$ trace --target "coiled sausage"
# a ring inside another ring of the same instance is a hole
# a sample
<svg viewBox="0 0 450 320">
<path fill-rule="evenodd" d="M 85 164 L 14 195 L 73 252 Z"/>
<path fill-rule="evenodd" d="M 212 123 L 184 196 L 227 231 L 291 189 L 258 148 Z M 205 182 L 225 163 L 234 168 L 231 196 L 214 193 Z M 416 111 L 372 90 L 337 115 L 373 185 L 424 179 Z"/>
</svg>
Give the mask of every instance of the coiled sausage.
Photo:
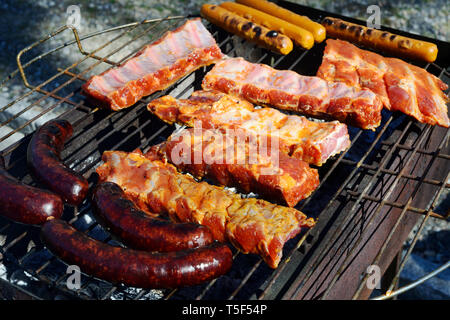
<svg viewBox="0 0 450 320">
<path fill-rule="evenodd" d="M 143 211 L 139 210 L 131 200 L 129 200 L 121 188 L 116 184 L 112 182 L 105 182 L 98 185 L 94 190 L 92 203 L 95 211 L 110 229 L 115 234 L 126 244 L 133 248 L 150 251 L 157 251 L 164 252 L 177 251 L 209 245 L 214 241 L 213 235 L 208 227 L 193 223 L 173 223 L 168 221 L 158 220 L 145 215 Z"/>
<path fill-rule="evenodd" d="M 226 245 L 215 242 L 211 245 L 199 248 L 167 253 L 154 253 L 113 246 L 96 240 L 75 229 L 66 222 L 58 218 L 45 223 L 41 230 L 41 236 L 48 249 L 68 263 L 78 265 L 82 271 L 102 279 L 115 283 L 122 283 L 126 285 L 144 288 L 173 288 L 183 286 L 195 285 L 215 278 L 224 274 L 232 267 L 232 252 Z"/>
<path fill-rule="evenodd" d="M 88 181 L 80 174 L 69 168 L 62 163 L 60 159 L 60 154 L 66 141 L 72 136 L 73 129 L 69 121 L 63 120 L 51 120 L 43 125 L 36 131 L 31 140 L 28 147 L 27 158 L 28 165 L 34 175 L 51 190 L 62 197 L 68 203 L 74 205 L 80 204 L 86 196 L 88 191 Z"/>
<path fill-rule="evenodd" d="M 58 218 L 62 215 L 63 207 L 63 202 L 60 197 L 48 191 L 33 187 L 20 182 L 0 166 L 0 214 L 16 222 L 28 224 L 41 224 L 52 218 Z"/>
</svg>

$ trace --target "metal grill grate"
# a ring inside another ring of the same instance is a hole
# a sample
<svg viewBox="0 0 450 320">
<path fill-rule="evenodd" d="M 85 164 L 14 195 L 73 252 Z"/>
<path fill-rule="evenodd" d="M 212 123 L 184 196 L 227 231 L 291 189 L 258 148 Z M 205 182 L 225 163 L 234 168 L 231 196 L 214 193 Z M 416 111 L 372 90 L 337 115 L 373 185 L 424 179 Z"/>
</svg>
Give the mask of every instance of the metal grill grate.
<svg viewBox="0 0 450 320">
<path fill-rule="evenodd" d="M 234 264 L 229 274 L 203 285 L 172 290 L 144 290 L 115 285 L 83 274 L 81 288 L 75 292 L 66 288 L 66 265 L 46 250 L 39 239 L 39 228 L 19 225 L 0 218 L 0 260 L 2 280 L 37 298 L 53 298 L 60 294 L 83 299 L 283 299 L 348 297 L 366 298 L 371 294 L 364 284 L 368 276 L 362 273 L 369 264 L 377 264 L 384 272 L 412 228 L 421 217 L 420 229 L 400 263 L 401 268 L 412 250 L 419 234 L 429 217 L 446 220 L 449 214 L 441 214 L 436 208 L 437 201 L 444 190 L 449 188 L 448 170 L 450 157 L 447 143 L 450 130 L 421 124 L 405 116 L 384 111 L 382 124 L 375 133 L 349 127 L 352 143 L 351 148 L 329 161 L 319 169 L 321 180 L 320 185 L 313 195 L 300 203 L 297 208 L 318 219 L 316 227 L 301 234 L 286 244 L 282 261 L 276 271 L 269 268 L 255 255 L 245 255 L 234 250 Z M 80 93 L 79 87 L 89 76 L 126 60 L 151 39 L 158 39 L 166 29 L 173 29 L 184 21 L 185 17 L 171 17 L 160 20 L 147 20 L 80 37 L 73 28 L 74 39 L 22 64 L 22 55 L 71 28 L 64 27 L 24 50 L 18 56 L 19 68 L 0 84 L 0 88 L 8 85 L 10 80 L 21 76 L 29 91 L 0 108 L 2 113 L 20 106 L 11 116 L 0 123 L 0 128 L 14 123 L 27 112 L 36 112 L 33 116 L 0 137 L 0 143 L 6 142 L 20 132 L 31 132 L 39 125 L 46 114 L 55 114 L 70 121 L 74 127 L 74 135 L 66 145 L 62 155 L 65 162 L 88 178 L 91 186 L 95 183 L 95 168 L 100 164 L 102 151 L 114 149 L 130 151 L 136 148 L 146 149 L 168 137 L 173 129 L 148 113 L 145 106 L 149 101 L 166 94 L 181 98 L 187 97 L 198 88 L 208 68 L 201 69 L 179 81 L 170 88 L 143 99 L 133 107 L 120 112 L 109 112 L 88 104 Z M 265 63 L 279 69 L 291 69 L 305 75 L 314 75 L 321 62 L 324 44 L 317 45 L 308 51 L 297 48 L 289 56 L 281 56 L 249 44 L 213 26 L 207 25 L 223 52 L 230 56 L 243 56 L 254 62 Z M 68 45 L 79 54 L 81 59 L 66 67 L 50 66 L 55 69 L 55 75 L 35 87 L 27 76 L 27 69 L 34 63 L 49 63 L 45 58 Z M 66 206 L 63 217 L 78 229 L 99 240 L 119 245 L 97 222 L 91 212 L 89 200 L 77 207 Z M 35 184 L 27 173 L 25 154 L 30 134 L 0 152 L 7 169 L 14 175 L 26 183 Z M 420 66 L 449 83 L 450 77 L 447 64 L 444 69 L 439 62 Z M 298 10 L 316 20 L 331 14 L 285 2 L 280 3 L 292 10 Z M 89 37 L 110 38 L 94 50 L 86 52 L 81 42 Z M 450 45 L 440 42 L 440 51 L 448 52 Z M 398 280 L 398 272 L 392 284 L 386 289 L 393 290 Z M 25 99 L 33 102 L 24 105 Z"/>
</svg>

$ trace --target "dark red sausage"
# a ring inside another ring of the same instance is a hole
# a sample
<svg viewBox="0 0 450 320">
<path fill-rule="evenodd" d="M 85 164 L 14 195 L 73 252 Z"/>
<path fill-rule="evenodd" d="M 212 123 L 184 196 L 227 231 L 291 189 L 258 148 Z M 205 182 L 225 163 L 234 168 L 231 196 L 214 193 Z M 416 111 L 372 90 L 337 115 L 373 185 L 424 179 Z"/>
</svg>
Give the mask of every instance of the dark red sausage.
<svg viewBox="0 0 450 320">
<path fill-rule="evenodd" d="M 150 251 L 168 252 L 177 251 L 204 246 L 211 244 L 214 240 L 212 233 L 208 227 L 193 223 L 174 223 L 167 221 L 157 220 L 145 215 L 143 211 L 139 210 L 131 200 L 129 200 L 119 185 L 111 182 L 106 182 L 98 185 L 93 194 L 93 206 L 95 211 L 116 236 L 121 238 L 123 242 L 133 248 Z"/>
<path fill-rule="evenodd" d="M 88 191 L 88 182 L 84 177 L 73 170 L 65 166 L 60 159 L 60 153 L 64 145 L 64 142 L 72 136 L 73 129 L 70 123 L 65 120 L 51 120 L 40 127 L 33 136 L 28 147 L 27 159 L 28 165 L 34 175 L 50 189 L 61 196 L 68 203 L 74 205 L 80 204 L 84 199 Z"/>
<path fill-rule="evenodd" d="M 83 233 L 78 231 L 62 220 L 54 219 L 44 224 L 41 231 L 41 236 L 48 249 L 68 263 L 77 265 L 83 271 L 96 277 L 115 283 L 122 283 L 126 285 L 144 288 L 173 288 L 183 286 L 195 285 L 218 277 L 224 274 L 232 267 L 232 252 L 226 245 L 215 242 L 209 246 L 181 251 L 165 253 L 157 253 L 112 246 L 93 239 Z"/>
<path fill-rule="evenodd" d="M 62 215 L 63 207 L 63 200 L 58 196 L 48 191 L 33 187 L 22 183 L 13 177 L 5 170 L 0 165 L 0 214 L 14 221 L 27 224 L 41 224 L 52 218 L 58 218 Z"/>
</svg>

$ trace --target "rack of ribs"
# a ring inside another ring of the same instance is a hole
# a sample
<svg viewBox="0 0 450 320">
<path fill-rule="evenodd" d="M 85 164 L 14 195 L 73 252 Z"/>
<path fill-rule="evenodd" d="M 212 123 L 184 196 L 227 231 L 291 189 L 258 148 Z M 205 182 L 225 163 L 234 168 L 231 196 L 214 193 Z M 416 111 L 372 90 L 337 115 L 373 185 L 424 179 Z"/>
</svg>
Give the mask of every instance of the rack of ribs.
<svg viewBox="0 0 450 320">
<path fill-rule="evenodd" d="M 198 179 L 206 177 L 223 186 L 235 187 L 240 191 L 246 193 L 254 192 L 269 200 L 277 202 L 281 201 L 292 208 L 301 200 L 309 196 L 317 187 L 319 183 L 318 171 L 312 168 L 304 161 L 280 153 L 278 148 L 274 149 L 270 148 L 271 144 L 262 145 L 257 142 L 254 136 L 245 134 L 242 130 L 236 131 L 229 131 L 225 134 L 218 130 L 198 129 L 189 128 L 173 134 L 164 142 L 151 148 L 144 156 L 153 159 L 165 159 L 183 172 L 188 172 Z"/>
<path fill-rule="evenodd" d="M 347 126 L 337 121 L 327 122 L 321 122 L 311 121 L 304 117 L 293 115 L 287 115 L 273 108 L 256 108 L 250 103 L 242 99 L 216 91 L 203 91 L 195 91 L 189 99 L 176 99 L 170 96 L 166 96 L 153 100 L 148 104 L 147 109 L 162 120 L 170 124 L 176 123 L 192 127 L 196 124 L 205 129 L 218 129 L 222 131 L 240 129 L 259 137 L 270 137 L 269 141 L 277 141 L 281 152 L 311 164 L 320 166 L 332 156 L 345 150 L 349 147 L 350 143 Z"/>
<path fill-rule="evenodd" d="M 329 39 L 326 44 L 323 61 L 316 75 L 326 80 L 340 82 L 360 88 L 367 88 L 374 92 L 380 99 L 385 107 L 392 111 L 400 111 L 424 123 L 449 127 L 448 113 L 446 104 L 449 100 L 444 92 L 448 87 L 443 81 L 419 67 L 407 63 L 399 59 L 393 58 L 387 58 L 372 52 L 360 49 L 354 45 L 345 41 Z"/>
<path fill-rule="evenodd" d="M 184 76 L 203 66 L 209 65 L 222 58 L 223 54 L 210 33 L 201 22 L 199 17 L 188 21 L 180 27 L 171 32 L 167 32 L 162 38 L 144 47 L 133 57 L 121 65 L 107 70 L 101 74 L 93 76 L 82 86 L 83 92 L 102 106 L 114 110 L 130 107 L 143 97 L 166 88 Z"/>
<path fill-rule="evenodd" d="M 173 221 L 193 222 L 208 226 L 214 234 L 215 239 L 222 241 L 228 240 L 235 246 L 244 253 L 250 253 L 259 254 L 270 267 L 276 268 L 281 260 L 283 247 L 286 241 L 297 235 L 303 227 L 312 227 L 314 223 L 313 219 L 307 217 L 301 212 L 296 209 L 277 205 L 263 200 L 252 198 L 243 198 L 239 195 L 220 187 L 211 185 L 205 182 L 197 182 L 190 176 L 178 172 L 174 166 L 163 161 L 147 159 L 141 152 L 135 151 L 130 153 L 118 151 L 104 151 L 102 158 L 104 162 L 97 170 L 100 182 L 109 181 L 118 184 L 131 199 L 139 199 L 148 206 L 147 210 L 156 213 L 167 213 Z"/>
<path fill-rule="evenodd" d="M 372 91 L 355 87 L 339 82 L 329 82 L 317 77 L 303 76 L 293 71 L 287 70 L 277 70 L 263 64 L 250 63 L 242 58 L 230 58 L 218 62 L 204 78 L 202 84 L 202 89 L 214 89 L 243 98 L 253 103 L 301 113 L 310 116 L 328 119 L 332 118 L 361 128 L 374 130 L 381 122 L 382 103 Z"/>
</svg>

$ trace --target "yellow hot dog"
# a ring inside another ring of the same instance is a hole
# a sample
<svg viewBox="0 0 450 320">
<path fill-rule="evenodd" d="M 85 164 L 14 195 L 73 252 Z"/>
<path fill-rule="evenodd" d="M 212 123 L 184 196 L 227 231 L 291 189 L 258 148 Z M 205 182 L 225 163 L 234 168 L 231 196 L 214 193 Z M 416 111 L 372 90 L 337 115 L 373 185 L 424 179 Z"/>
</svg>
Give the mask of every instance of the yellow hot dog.
<svg viewBox="0 0 450 320">
<path fill-rule="evenodd" d="M 291 11 L 281 7 L 271 2 L 263 0 L 236 0 L 236 2 L 253 8 L 264 12 L 273 16 L 277 17 L 290 23 L 298 26 L 311 32 L 314 38 L 315 42 L 319 43 L 323 41 L 326 37 L 326 31 L 324 27 L 320 24 L 315 22 L 308 18 L 308 17 L 296 14 Z"/>
<path fill-rule="evenodd" d="M 270 29 L 281 33 L 289 37 L 297 44 L 309 50 L 314 44 L 314 36 L 308 31 L 295 25 L 266 13 L 247 6 L 231 2 L 226 2 L 219 5 L 220 6 L 245 18 L 253 22 L 264 26 Z"/>
<path fill-rule="evenodd" d="M 328 35 L 332 37 L 349 41 L 357 44 L 361 44 L 369 48 L 377 49 L 391 54 L 403 57 L 431 62 L 435 61 L 437 57 L 438 49 L 436 45 L 432 43 L 401 36 L 384 31 L 370 28 L 357 24 L 351 23 L 340 19 L 329 17 L 323 19 L 322 24 L 326 27 Z"/>
<path fill-rule="evenodd" d="M 276 34 L 263 26 L 254 23 L 236 14 L 216 5 L 204 4 L 201 8 L 201 15 L 210 22 L 221 27 L 227 31 L 242 37 L 250 41 L 258 44 L 273 51 L 286 55 L 293 49 L 293 44 L 290 38 L 281 34 Z"/>
</svg>

